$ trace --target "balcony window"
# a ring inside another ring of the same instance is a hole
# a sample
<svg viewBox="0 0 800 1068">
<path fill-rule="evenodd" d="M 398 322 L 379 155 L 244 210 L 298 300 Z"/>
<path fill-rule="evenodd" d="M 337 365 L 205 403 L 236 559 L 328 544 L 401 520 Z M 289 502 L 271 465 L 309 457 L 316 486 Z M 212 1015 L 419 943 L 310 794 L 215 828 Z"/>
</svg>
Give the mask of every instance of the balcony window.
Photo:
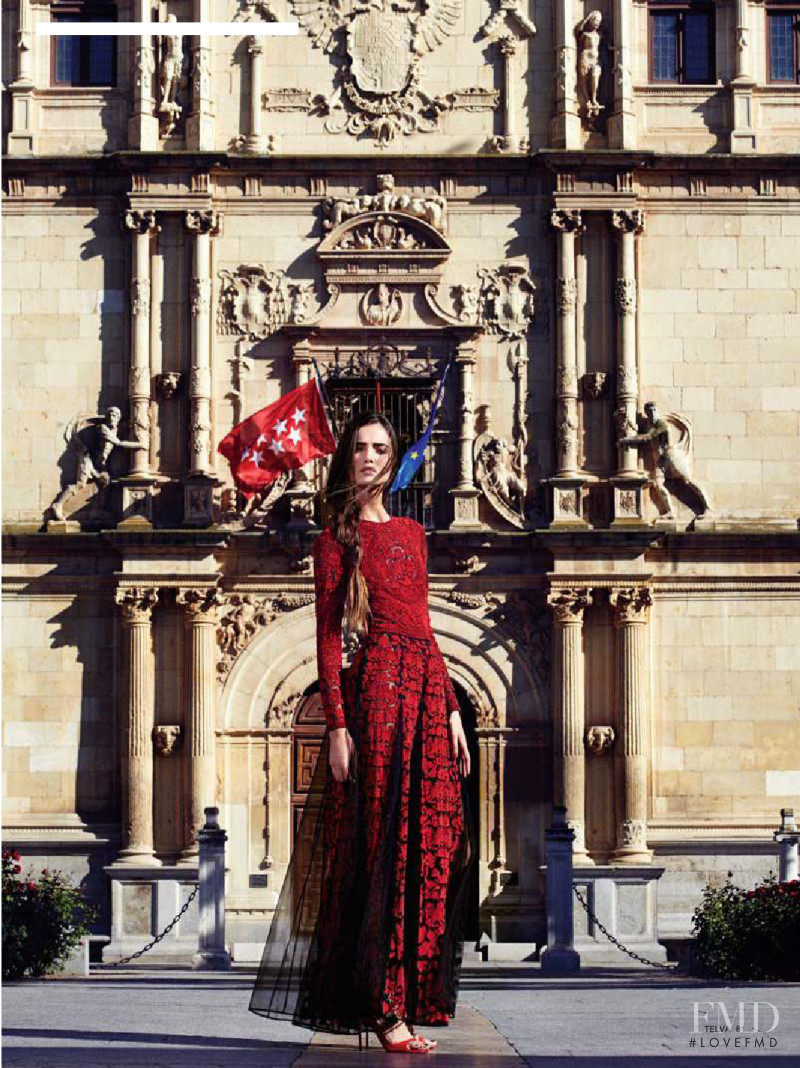
<svg viewBox="0 0 800 1068">
<path fill-rule="evenodd" d="M 670 3 L 652 2 L 649 10 L 650 32 L 650 81 L 684 84 L 707 84 L 715 82 L 714 13 L 711 5 L 704 3 Z"/>
<path fill-rule="evenodd" d="M 116 37 L 98 34 L 90 36 L 57 36 L 52 39 L 52 84 L 56 86 L 91 87 L 108 87 L 116 84 Z M 70 3 L 58 3 L 51 7 L 51 19 L 55 23 L 117 21 L 117 8 L 113 5 Z"/>
</svg>

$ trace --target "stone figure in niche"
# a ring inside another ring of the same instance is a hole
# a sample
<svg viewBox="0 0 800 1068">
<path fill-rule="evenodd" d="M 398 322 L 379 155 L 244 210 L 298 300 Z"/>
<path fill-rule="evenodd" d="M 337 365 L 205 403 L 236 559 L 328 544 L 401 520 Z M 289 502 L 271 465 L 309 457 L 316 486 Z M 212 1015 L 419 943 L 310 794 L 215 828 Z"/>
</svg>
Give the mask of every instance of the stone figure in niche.
<svg viewBox="0 0 800 1068">
<path fill-rule="evenodd" d="M 77 458 L 77 477 L 75 482 L 67 485 L 54 500 L 48 512 L 55 520 L 64 521 L 64 504 L 90 483 L 95 483 L 98 489 L 104 489 L 110 484 L 111 478 L 107 466 L 114 448 L 135 449 L 141 448 L 140 442 L 120 439 L 118 429 L 121 419 L 121 411 L 117 406 L 108 407 L 105 414 L 80 419 L 68 426 L 65 435 L 70 450 Z"/>
<path fill-rule="evenodd" d="M 596 119 L 603 107 L 598 98 L 602 69 L 600 53 L 601 42 L 600 25 L 603 17 L 599 10 L 591 11 L 578 26 L 576 32 L 578 40 L 578 64 L 579 84 L 584 97 L 587 118 L 590 122 Z"/>
<path fill-rule="evenodd" d="M 711 510 L 711 505 L 707 494 L 694 478 L 691 465 L 691 424 L 686 417 L 677 413 L 669 413 L 662 418 L 655 403 L 649 401 L 644 407 L 644 419 L 645 429 L 639 434 L 623 436 L 618 443 L 622 446 L 650 447 L 651 488 L 663 519 L 674 520 L 672 498 L 665 484 L 670 481 L 688 491 L 699 501 L 699 509 L 690 505 L 699 519 L 705 518 Z"/>
<path fill-rule="evenodd" d="M 171 133 L 175 126 L 181 111 L 181 107 L 178 101 L 178 94 L 181 83 L 183 64 L 183 39 L 181 34 L 167 34 L 160 37 L 161 47 L 161 56 L 159 70 L 159 83 L 160 97 L 158 110 L 161 116 L 161 134 L 164 138 Z M 166 20 L 169 24 L 177 22 L 176 16 L 170 12 Z"/>
<path fill-rule="evenodd" d="M 309 302 L 311 291 L 313 287 L 311 283 L 296 283 L 289 286 L 290 306 L 290 318 L 292 323 L 302 323 L 308 320 L 310 316 L 309 307 Z"/>
<path fill-rule="evenodd" d="M 362 299 L 361 308 L 363 318 L 366 323 L 373 326 L 390 326 L 399 319 L 402 312 L 402 299 L 398 290 L 392 289 L 385 283 L 380 283 L 367 292 Z"/>
</svg>

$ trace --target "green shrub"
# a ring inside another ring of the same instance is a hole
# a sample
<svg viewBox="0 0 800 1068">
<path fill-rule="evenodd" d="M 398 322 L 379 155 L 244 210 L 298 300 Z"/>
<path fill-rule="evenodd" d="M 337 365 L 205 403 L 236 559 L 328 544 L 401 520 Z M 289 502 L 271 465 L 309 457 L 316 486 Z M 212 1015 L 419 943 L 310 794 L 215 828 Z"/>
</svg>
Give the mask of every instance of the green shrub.
<svg viewBox="0 0 800 1068">
<path fill-rule="evenodd" d="M 693 913 L 694 955 L 693 971 L 704 976 L 734 980 L 800 981 L 800 880 L 779 884 L 773 874 L 753 890 L 741 889 L 730 882 L 731 872 L 722 887 L 705 886 L 702 903 Z"/>
<path fill-rule="evenodd" d="M 44 870 L 38 880 L 21 877 L 20 855 L 17 851 L 2 850 L 2 900 L 3 910 L 2 927 L 3 979 L 17 979 L 25 976 L 40 977 L 51 972 L 63 970 L 66 961 L 83 936 L 89 933 L 88 924 L 96 918 L 97 910 L 86 899 L 82 890 L 73 886 L 62 873 Z"/>
</svg>

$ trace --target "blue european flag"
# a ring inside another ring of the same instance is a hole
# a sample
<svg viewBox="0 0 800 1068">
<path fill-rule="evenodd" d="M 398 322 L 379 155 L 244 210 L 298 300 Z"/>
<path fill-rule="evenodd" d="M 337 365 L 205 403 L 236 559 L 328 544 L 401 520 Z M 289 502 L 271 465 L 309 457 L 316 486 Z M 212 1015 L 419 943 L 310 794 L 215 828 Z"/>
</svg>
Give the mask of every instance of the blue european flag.
<svg viewBox="0 0 800 1068">
<path fill-rule="evenodd" d="M 427 427 L 421 437 L 403 456 L 392 484 L 390 488 L 390 492 L 404 489 L 410 484 L 423 462 L 431 436 L 447 373 L 453 358 L 451 354 L 448 360 L 441 378 Z"/>
</svg>

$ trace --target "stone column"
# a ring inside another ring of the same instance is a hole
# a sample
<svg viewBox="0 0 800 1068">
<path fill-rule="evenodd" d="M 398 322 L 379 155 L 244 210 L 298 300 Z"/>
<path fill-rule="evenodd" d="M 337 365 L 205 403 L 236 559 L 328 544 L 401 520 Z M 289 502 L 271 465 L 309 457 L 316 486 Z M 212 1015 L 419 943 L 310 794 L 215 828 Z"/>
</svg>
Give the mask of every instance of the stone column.
<svg viewBox="0 0 800 1068">
<path fill-rule="evenodd" d="M 214 467 L 211 452 L 211 301 L 212 290 L 211 269 L 211 236 L 219 233 L 221 220 L 219 213 L 211 210 L 196 210 L 186 212 L 185 223 L 190 232 L 194 233 L 193 266 L 190 294 L 192 322 L 191 367 L 189 381 L 190 419 L 190 472 L 185 484 L 184 523 L 205 526 L 212 522 Z"/>
<path fill-rule="evenodd" d="M 585 753 L 584 749 L 585 717 L 585 669 L 583 639 L 584 610 L 593 602 L 589 588 L 553 588 L 548 595 L 548 603 L 553 611 L 553 712 L 556 770 L 556 804 L 566 806 L 569 825 L 575 832 L 574 861 L 576 865 L 593 864 L 585 846 Z"/>
<path fill-rule="evenodd" d="M 288 526 L 293 529 L 306 529 L 313 525 L 315 489 L 303 467 L 298 467 L 292 473 L 286 495 L 290 501 L 291 517 Z M 310 348 L 307 338 L 295 342 L 292 347 L 292 359 L 295 371 L 295 384 L 297 388 L 307 384 L 313 373 Z"/>
<path fill-rule="evenodd" d="M 130 293 L 131 321 L 130 359 L 128 386 L 129 390 L 129 420 L 131 435 L 139 444 L 139 448 L 132 451 L 130 468 L 127 477 L 120 479 L 122 523 L 126 525 L 148 525 L 152 518 L 152 495 L 154 480 L 150 467 L 151 441 L 151 394 L 152 374 L 150 345 L 151 339 L 151 258 L 153 237 L 161 230 L 157 224 L 155 210 L 131 210 L 125 212 L 122 226 L 132 234 L 131 284 Z"/>
<path fill-rule="evenodd" d="M 475 432 L 474 423 L 474 371 L 476 363 L 476 349 L 474 339 L 469 339 L 458 344 L 455 360 L 459 373 L 460 403 L 460 417 L 458 480 L 456 486 L 449 491 L 454 501 L 454 517 L 449 529 L 466 530 L 483 529 L 478 516 L 479 492 L 474 482 L 473 449 Z"/>
<path fill-rule="evenodd" d="M 506 735 L 510 729 L 499 727 L 493 719 L 479 716 L 476 732 L 478 744 L 479 806 L 481 835 L 479 845 L 479 896 L 481 900 L 500 895 L 507 884 L 510 874 L 507 865 L 504 788 Z M 495 932 L 490 932 L 491 937 L 495 939 Z"/>
<path fill-rule="evenodd" d="M 518 41 L 509 35 L 500 40 L 500 50 L 503 57 L 504 69 L 504 151 L 512 153 L 519 151 L 519 139 L 516 127 L 516 98 L 514 82 L 514 57 L 517 51 Z"/>
<path fill-rule="evenodd" d="M 575 237 L 584 230 L 580 211 L 552 210 L 550 220 L 557 237 L 557 254 L 556 307 L 558 316 L 557 331 L 556 403 L 556 475 L 549 483 L 552 525 L 573 527 L 586 525 L 582 515 L 583 503 L 583 480 L 579 471 L 578 446 L 579 417 L 576 319 L 577 285 L 575 270 Z"/>
<path fill-rule="evenodd" d="M 12 156 L 36 154 L 35 82 L 33 50 L 35 38 L 35 30 L 31 0 L 19 0 L 18 15 L 19 20 L 17 38 L 17 77 L 8 87 L 11 94 L 11 128 L 8 135 L 8 154 Z"/>
<path fill-rule="evenodd" d="M 650 588 L 644 587 L 614 588 L 610 595 L 614 623 L 619 635 L 618 652 L 618 687 L 621 722 L 621 744 L 617 745 L 616 752 L 622 763 L 622 817 L 617 848 L 612 856 L 613 863 L 652 863 L 652 854 L 647 847 L 648 773 L 649 691 L 647 626 L 652 599 Z"/>
<path fill-rule="evenodd" d="M 251 58 L 250 69 L 250 133 L 244 138 L 243 149 L 248 152 L 257 153 L 263 153 L 267 151 L 268 144 L 267 139 L 262 132 L 262 57 L 264 53 L 264 46 L 263 39 L 257 36 L 247 37 L 247 49 Z"/>
<path fill-rule="evenodd" d="M 613 9 L 614 43 L 613 51 L 614 55 L 613 79 L 614 85 L 614 109 L 608 123 L 608 148 L 631 149 L 636 147 L 637 140 L 636 117 L 634 105 L 632 75 L 632 49 L 633 43 L 631 21 L 633 5 L 627 0 L 614 0 Z"/>
<path fill-rule="evenodd" d="M 556 89 L 555 113 L 550 125 L 550 143 L 552 147 L 574 149 L 581 148 L 581 127 L 577 101 L 577 53 L 574 27 L 576 22 L 573 0 L 555 0 L 555 53 Z"/>
<path fill-rule="evenodd" d="M 618 236 L 615 296 L 617 323 L 616 392 L 614 419 L 617 440 L 625 436 L 637 433 L 637 415 L 639 399 L 637 357 L 637 311 L 636 236 L 644 231 L 644 213 L 638 209 L 628 210 L 615 210 L 611 217 L 612 228 Z M 641 525 L 643 521 L 642 489 L 646 478 L 639 470 L 639 454 L 637 448 L 618 446 L 618 468 L 613 483 L 613 513 L 612 526 Z"/>
<path fill-rule="evenodd" d="M 191 111 L 186 124 L 186 148 L 202 151 L 213 151 L 215 147 L 215 137 L 211 69 L 211 55 L 210 38 L 206 36 L 194 37 L 192 49 L 192 100 Z M 211 5 L 210 0 L 194 0 L 193 11 L 193 22 L 212 22 Z"/>
<path fill-rule="evenodd" d="M 730 149 L 732 153 L 756 152 L 757 140 L 754 124 L 754 94 L 755 82 L 751 73 L 750 32 L 748 17 L 748 0 L 736 0 L 735 51 L 735 75 L 730 84 L 732 99 L 731 115 L 732 119 L 731 140 Z"/>
<path fill-rule="evenodd" d="M 149 35 L 141 35 L 136 43 L 133 64 L 134 71 L 132 113 L 128 123 L 128 144 L 130 148 L 143 151 L 154 151 L 158 149 L 159 133 L 158 119 L 155 113 L 154 82 L 156 63 L 153 37 Z M 150 21 L 150 4 L 145 0 L 134 0 L 132 18 L 136 21 Z"/>
<path fill-rule="evenodd" d="M 125 659 L 127 711 L 125 727 L 125 786 L 123 798 L 122 848 L 115 863 L 140 866 L 157 866 L 161 864 L 154 854 L 153 791 L 153 732 L 155 720 L 154 652 L 151 626 L 152 612 L 159 596 L 155 588 L 118 588 L 115 593 L 115 600 L 120 609 L 125 639 Z"/>
<path fill-rule="evenodd" d="M 221 600 L 216 589 L 181 589 L 177 596 L 177 603 L 183 606 L 190 639 L 190 700 L 187 735 L 188 743 L 185 749 L 189 757 L 190 800 L 187 841 L 180 858 L 180 864 L 197 863 L 198 847 L 196 835 L 204 821 L 204 808 L 217 805 L 215 737 L 215 723 L 217 696 L 216 666 L 217 656 L 216 631 Z"/>
</svg>

